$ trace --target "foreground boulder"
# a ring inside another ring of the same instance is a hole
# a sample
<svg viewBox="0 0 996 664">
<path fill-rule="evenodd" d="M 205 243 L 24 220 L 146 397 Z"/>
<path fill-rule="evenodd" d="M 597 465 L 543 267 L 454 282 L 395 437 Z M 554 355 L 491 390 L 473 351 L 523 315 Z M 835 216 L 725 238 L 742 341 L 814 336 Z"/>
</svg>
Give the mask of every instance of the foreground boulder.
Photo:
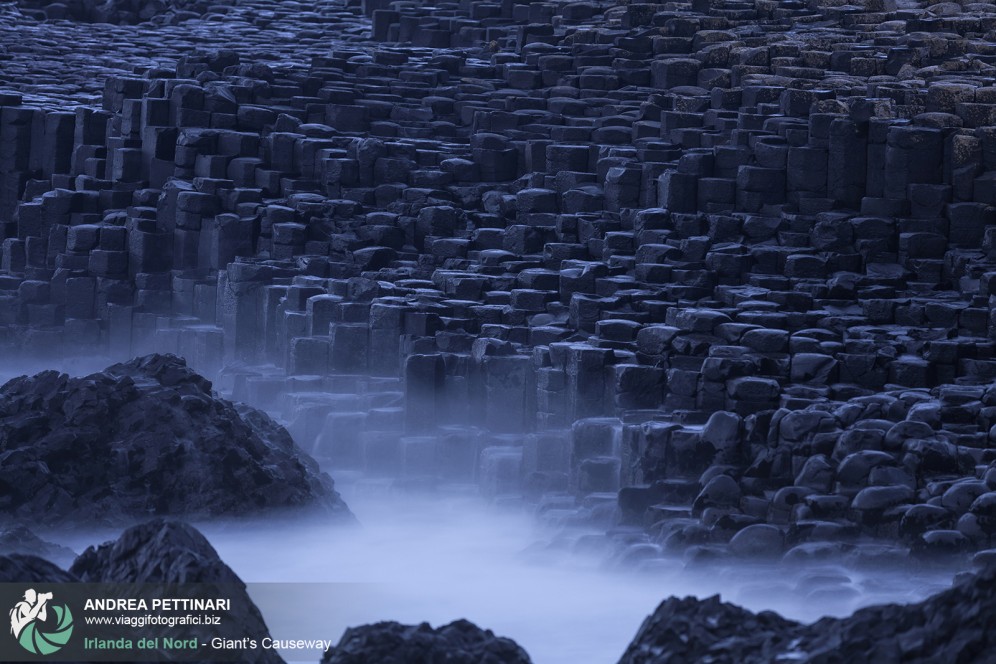
<svg viewBox="0 0 996 664">
<path fill-rule="evenodd" d="M 769 612 L 754 613 L 734 605 L 721 602 L 718 596 L 700 600 L 693 598 L 668 598 L 646 619 L 619 664 L 658 664 L 708 662 L 712 664 L 758 664 L 782 661 L 813 663 L 875 662 L 879 664 L 927 664 L 933 662 L 975 662 L 992 661 L 996 638 L 992 630 L 992 617 L 996 611 L 996 564 L 950 589 L 916 604 L 906 605 L 888 604 L 861 609 L 848 618 L 825 618 L 807 626 Z"/>
<path fill-rule="evenodd" d="M 199 583 L 231 584 L 244 587 L 240 579 L 220 558 L 207 539 L 194 527 L 184 523 L 159 519 L 126 529 L 117 540 L 106 542 L 96 547 L 90 547 L 75 560 L 69 571 L 83 582 L 162 583 L 166 584 Z"/>
<path fill-rule="evenodd" d="M 348 629 L 335 647 L 329 650 L 321 660 L 323 664 L 410 664 L 416 662 L 436 662 L 450 664 L 530 664 L 531 660 L 525 651 L 511 639 L 496 636 L 489 630 L 483 630 L 467 620 L 458 620 L 434 630 L 427 622 L 416 626 L 385 622 Z"/>
<path fill-rule="evenodd" d="M 196 528 L 184 523 L 159 519 L 126 529 L 118 539 L 84 551 L 68 571 L 82 582 L 162 584 L 209 584 L 222 588 L 231 601 L 231 609 L 219 626 L 191 627 L 181 630 L 180 638 L 196 637 L 202 642 L 213 638 L 238 639 L 249 636 L 259 641 L 269 633 L 261 614 L 246 592 L 245 584 L 220 558 L 209 542 Z M 266 662 L 282 662 L 273 650 L 261 649 L 240 650 L 239 657 L 241 661 Z M 162 627 L 162 635 L 176 637 L 177 628 Z"/>
<path fill-rule="evenodd" d="M 149 626 L 143 629 L 142 637 L 168 636 L 175 639 L 197 638 L 201 642 L 216 638 L 230 639 L 253 638 L 259 642 L 270 633 L 258 609 L 247 594 L 245 584 L 220 558 L 206 538 L 191 525 L 158 519 L 126 529 L 118 539 L 88 549 L 77 558 L 68 572 L 39 557 L 19 554 L 0 555 L 0 583 L 87 583 L 118 584 L 119 597 L 130 597 L 137 584 L 162 584 L 164 596 L 175 597 L 176 584 L 199 584 L 203 587 L 219 588 L 231 602 L 231 608 L 217 626 Z M 235 650 L 238 661 L 277 664 L 283 661 L 272 649 Z M 155 597 L 155 586 L 145 585 L 140 596 L 149 600 Z M 159 651 L 162 661 L 170 659 L 170 652 Z"/>
<path fill-rule="evenodd" d="M 353 518 L 328 475 L 320 471 L 315 461 L 297 447 L 286 430 L 262 412 L 215 396 L 210 382 L 187 367 L 180 357 L 156 354 L 114 365 L 102 372 L 75 379 L 52 370 L 12 380 L 0 389 L 0 511 L 17 519 L 39 523 L 83 523 L 127 524 L 150 515 L 198 517 L 240 516 L 280 508 L 312 508 L 336 517 Z"/>
</svg>

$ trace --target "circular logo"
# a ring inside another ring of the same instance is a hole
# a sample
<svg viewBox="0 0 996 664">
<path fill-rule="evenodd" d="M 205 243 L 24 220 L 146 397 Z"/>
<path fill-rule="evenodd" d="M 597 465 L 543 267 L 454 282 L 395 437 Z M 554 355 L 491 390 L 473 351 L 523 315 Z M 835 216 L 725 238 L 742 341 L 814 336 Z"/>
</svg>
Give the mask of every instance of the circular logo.
<svg viewBox="0 0 996 664">
<path fill-rule="evenodd" d="M 52 604 L 53 593 L 39 593 L 29 588 L 24 595 L 24 599 L 16 604 L 10 612 L 11 633 L 21 646 L 30 653 L 41 655 L 49 655 L 58 651 L 69 642 L 73 631 L 73 616 L 67 604 Z M 50 611 L 52 618 L 48 620 Z"/>
</svg>

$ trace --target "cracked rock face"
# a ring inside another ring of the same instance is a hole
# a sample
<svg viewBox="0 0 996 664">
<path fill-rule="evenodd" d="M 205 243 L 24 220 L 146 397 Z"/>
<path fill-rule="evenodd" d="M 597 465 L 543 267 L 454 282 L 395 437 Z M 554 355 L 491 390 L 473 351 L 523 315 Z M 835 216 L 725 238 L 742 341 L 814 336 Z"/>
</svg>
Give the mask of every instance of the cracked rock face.
<svg viewBox="0 0 996 664">
<path fill-rule="evenodd" d="M 52 371 L 12 380 L 0 389 L 0 510 L 15 519 L 45 524 L 84 523 L 122 524 L 151 515 L 214 517 L 251 515 L 268 509 L 305 508 L 344 518 L 352 518 L 328 475 L 320 472 L 316 463 L 296 446 L 287 431 L 259 411 L 218 398 L 211 390 L 211 383 L 187 367 L 183 359 L 167 355 L 152 355 L 109 367 L 106 371 L 77 379 Z"/>
<path fill-rule="evenodd" d="M 945 662 L 989 662 L 996 642 L 991 629 L 992 614 L 996 608 L 996 566 L 990 565 L 977 575 L 971 575 L 954 587 L 913 605 L 888 604 L 864 608 L 845 618 L 825 618 L 810 625 L 804 625 L 767 611 L 756 614 L 737 606 L 722 602 L 717 595 L 703 600 L 672 597 L 666 600 L 644 622 L 618 664 L 669 664 L 705 662 L 712 664 L 759 664 L 780 661 L 815 663 L 875 662 L 883 664 Z"/>
<path fill-rule="evenodd" d="M 434 630 L 429 624 L 405 625 L 394 622 L 384 622 L 348 629 L 336 646 L 328 651 L 322 660 L 322 664 L 409 664 L 413 662 L 444 662 L 448 664 L 530 664 L 531 660 L 525 651 L 510 639 L 496 636 L 489 630 L 483 630 L 467 620 L 458 620 Z"/>
<path fill-rule="evenodd" d="M 106 542 L 96 547 L 90 547 L 76 559 L 69 570 L 83 582 L 113 582 L 177 584 L 182 583 L 213 583 L 243 585 L 235 573 L 222 561 L 206 538 L 194 527 L 179 522 L 157 519 L 125 530 L 117 540 Z"/>
</svg>

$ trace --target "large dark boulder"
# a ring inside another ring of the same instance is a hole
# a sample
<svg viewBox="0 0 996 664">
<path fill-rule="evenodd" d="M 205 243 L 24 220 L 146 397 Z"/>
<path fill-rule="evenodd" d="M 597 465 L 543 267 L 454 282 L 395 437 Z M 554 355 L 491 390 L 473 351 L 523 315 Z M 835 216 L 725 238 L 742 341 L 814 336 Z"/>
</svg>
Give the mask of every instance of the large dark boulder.
<svg viewBox="0 0 996 664">
<path fill-rule="evenodd" d="M 117 539 L 86 549 L 75 561 L 68 571 L 84 582 L 164 583 L 169 584 L 194 583 L 214 583 L 244 586 L 235 573 L 222 561 L 209 541 L 194 527 L 181 522 L 158 519 L 126 529 Z"/>
<path fill-rule="evenodd" d="M 288 432 L 261 411 L 217 397 L 209 381 L 191 370 L 180 357 L 156 354 L 135 359 L 79 379 L 53 371 L 13 379 L 0 389 L 0 511 L 18 520 L 45 524 L 98 522 L 111 525 L 129 524 L 152 515 L 199 517 L 242 516 L 275 509 L 307 508 L 351 520 L 352 516 L 334 488 L 331 477 L 319 470 L 316 462 L 296 446 Z"/>
<path fill-rule="evenodd" d="M 765 664 L 782 661 L 816 664 L 844 664 L 850 662 L 875 662 L 879 664 L 927 664 L 933 662 L 990 662 L 996 649 L 996 634 L 992 629 L 992 616 L 996 614 L 996 564 L 950 588 L 917 604 L 905 605 L 890 604 L 865 608 L 846 618 L 825 618 L 810 625 L 804 625 L 767 612 L 756 614 L 740 607 L 721 602 L 717 595 L 703 600 L 668 598 L 646 619 L 619 664 L 658 664 L 707 662 L 711 664 Z"/>
<path fill-rule="evenodd" d="M 149 585 L 142 596 L 150 598 L 157 596 L 176 596 L 166 588 L 179 584 L 199 584 L 199 588 L 219 589 L 217 594 L 231 599 L 231 608 L 217 626 L 149 627 L 147 636 L 170 636 L 174 638 L 196 638 L 203 643 L 215 638 L 229 639 L 254 638 L 258 642 L 270 634 L 261 614 L 249 596 L 244 583 L 220 558 L 208 540 L 195 528 L 185 523 L 157 519 L 127 529 L 117 539 L 86 550 L 74 561 L 69 573 L 83 583 L 122 584 L 123 593 L 131 592 L 134 584 L 162 584 L 162 592 L 154 590 L 158 585 Z M 239 661 L 275 663 L 283 661 L 273 649 L 254 648 L 236 651 Z"/>
<path fill-rule="evenodd" d="M 630 644 L 620 662 L 627 664 L 674 664 L 713 661 L 720 662 L 775 662 L 775 654 L 782 651 L 789 641 L 791 630 L 799 625 L 772 612 L 753 613 L 746 609 L 720 601 L 719 595 L 704 599 L 671 597 L 661 603 L 654 613 L 644 621 L 636 637 Z"/>
<path fill-rule="evenodd" d="M 476 664 L 531 664 L 528 654 L 511 639 L 496 636 L 489 630 L 483 630 L 467 620 L 458 620 L 434 630 L 429 624 L 405 625 L 394 622 L 383 622 L 348 629 L 335 647 L 326 652 L 321 661 L 325 664 L 411 664 L 415 663 Z"/>
</svg>

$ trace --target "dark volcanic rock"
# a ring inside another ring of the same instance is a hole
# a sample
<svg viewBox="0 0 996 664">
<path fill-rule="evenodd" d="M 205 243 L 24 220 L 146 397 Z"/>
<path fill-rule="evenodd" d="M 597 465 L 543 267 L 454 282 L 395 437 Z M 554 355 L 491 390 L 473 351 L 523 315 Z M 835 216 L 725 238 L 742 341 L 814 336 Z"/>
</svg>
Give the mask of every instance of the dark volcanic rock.
<svg viewBox="0 0 996 664">
<path fill-rule="evenodd" d="M 621 660 L 621 664 L 672 664 L 708 661 L 710 657 L 730 657 L 729 661 L 774 661 L 774 655 L 786 648 L 790 639 L 789 632 L 799 625 L 772 612 L 753 613 L 740 607 L 721 602 L 718 595 L 702 600 L 690 597 L 681 599 L 674 597 L 666 599 L 643 624 Z M 741 639 L 731 638 L 737 635 L 745 635 Z"/>
<path fill-rule="evenodd" d="M 329 650 L 321 661 L 325 664 L 389 664 L 436 663 L 457 664 L 529 664 L 531 660 L 525 651 L 510 639 L 496 636 L 489 630 L 483 630 L 467 620 L 459 620 L 435 629 L 425 622 L 416 626 L 404 625 L 394 622 L 384 622 L 348 629 L 335 647 Z"/>
<path fill-rule="evenodd" d="M 208 584 L 221 589 L 231 601 L 231 609 L 218 626 L 177 628 L 161 627 L 161 634 L 179 638 L 198 638 L 202 640 L 213 638 L 238 639 L 247 636 L 258 640 L 269 634 L 261 614 L 246 592 L 244 583 L 221 559 L 206 538 L 196 528 L 184 523 L 158 519 L 126 529 L 117 539 L 88 549 L 77 558 L 68 572 L 82 582 L 138 584 Z M 281 658 L 271 649 L 254 649 L 239 652 L 239 661 L 282 662 Z M 153 629 L 149 636 L 161 635 Z"/>
<path fill-rule="evenodd" d="M 40 538 L 28 529 L 20 526 L 16 526 L 0 531 L 0 553 L 7 555 L 12 554 L 21 554 L 39 557 L 58 565 L 70 565 L 77 555 L 70 548 L 48 542 Z"/>
<path fill-rule="evenodd" d="M 62 2 L 55 2 L 44 0 L 20 0 L 16 3 L 24 13 L 40 19 L 59 20 L 68 20 L 80 22 L 117 24 L 135 24 L 158 18 L 159 22 L 174 23 L 206 14 L 212 6 L 219 6 L 233 3 L 225 0 L 66 0 Z"/>
<path fill-rule="evenodd" d="M 169 355 L 152 355 L 113 366 L 99 373 L 77 379 L 52 371 L 9 381 L 0 391 L 0 509 L 18 519 L 44 523 L 98 521 L 108 523 L 126 523 L 148 515 L 233 516 L 280 508 L 314 508 L 337 517 L 352 517 L 334 489 L 332 479 L 295 445 L 288 432 L 261 412 L 218 398 L 211 390 L 211 383 L 188 368 L 182 359 Z"/>
<path fill-rule="evenodd" d="M 192 526 L 179 522 L 158 519 L 126 529 L 117 540 L 104 543 L 97 547 L 90 547 L 75 560 L 69 571 L 84 582 L 186 583 L 230 583 L 242 585 L 235 573 L 222 561 L 206 538 Z"/>
<path fill-rule="evenodd" d="M 477 481 L 486 495 L 571 491 L 578 511 L 623 488 L 627 523 L 644 524 L 691 515 L 663 548 L 702 546 L 694 556 L 715 555 L 749 524 L 777 527 L 747 531 L 732 545 L 737 556 L 796 551 L 792 527 L 832 541 L 835 530 L 945 555 L 991 546 L 995 503 L 978 489 L 996 490 L 996 86 L 993 3 L 881 0 L 435 3 L 374 0 L 0 0 L 0 356 L 51 358 L 175 352 L 209 375 L 224 368 L 236 399 L 269 408 L 278 401 L 298 443 L 338 469 L 428 483 Z M 183 463 L 198 453 L 164 454 L 158 441 L 151 455 L 132 450 L 98 463 L 139 477 L 128 502 L 143 514 L 167 512 L 170 494 L 188 511 L 187 481 L 146 501 L 149 467 Z M 67 489 L 47 480 L 56 469 L 16 449 L 17 498 L 31 515 L 69 502 Z M 250 464 L 248 486 L 269 482 L 261 465 Z"/>
<path fill-rule="evenodd" d="M 756 664 L 784 661 L 833 664 L 851 662 L 874 662 L 882 664 L 948 662 L 991 662 L 996 641 L 992 628 L 992 617 L 996 608 L 996 566 L 991 565 L 976 576 L 970 576 L 951 589 L 912 605 L 883 605 L 861 609 L 848 618 L 826 618 L 810 625 L 803 625 L 769 612 L 755 613 L 723 602 L 716 596 L 704 600 L 668 598 L 643 624 L 619 664 L 657 664 L 707 662 L 711 664 Z"/>
</svg>

